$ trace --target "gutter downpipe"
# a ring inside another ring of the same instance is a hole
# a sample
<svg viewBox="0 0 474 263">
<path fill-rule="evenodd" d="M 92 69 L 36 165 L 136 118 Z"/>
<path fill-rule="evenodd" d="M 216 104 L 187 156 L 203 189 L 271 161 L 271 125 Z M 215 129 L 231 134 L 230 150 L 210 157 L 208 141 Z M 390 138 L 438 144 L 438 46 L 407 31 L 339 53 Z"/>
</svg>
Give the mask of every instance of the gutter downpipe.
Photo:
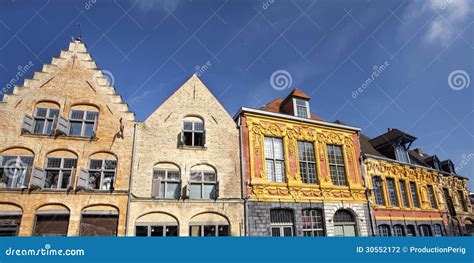
<svg viewBox="0 0 474 263">
<path fill-rule="evenodd" d="M 134 126 L 133 136 L 132 149 L 132 155 L 130 169 L 129 188 L 128 194 L 127 207 L 126 217 L 125 226 L 125 236 L 128 236 L 128 225 L 130 210 L 132 194 L 132 184 L 133 174 L 134 168 L 133 170 L 134 165 L 135 151 L 136 133 L 137 129 L 137 123 L 135 123 Z"/>
<path fill-rule="evenodd" d="M 372 236 L 375 236 L 374 224 L 373 219 L 371 208 L 370 202 L 371 203 L 369 195 L 369 190 L 364 166 L 365 167 L 364 163 L 365 155 L 363 154 L 362 153 L 359 159 L 360 163 L 360 167 L 361 173 L 363 177 L 365 186 L 366 187 L 367 205 L 369 217 L 370 225 L 371 232 Z"/>
<path fill-rule="evenodd" d="M 241 190 L 241 198 L 243 199 L 244 203 L 244 236 L 248 236 L 247 227 L 248 224 L 247 219 L 247 202 L 244 196 L 244 189 L 245 185 L 244 178 L 244 169 L 245 169 L 243 153 L 243 136 L 242 125 L 241 116 L 238 117 L 237 123 L 239 130 L 239 134 L 240 162 L 240 166 Z"/>
</svg>

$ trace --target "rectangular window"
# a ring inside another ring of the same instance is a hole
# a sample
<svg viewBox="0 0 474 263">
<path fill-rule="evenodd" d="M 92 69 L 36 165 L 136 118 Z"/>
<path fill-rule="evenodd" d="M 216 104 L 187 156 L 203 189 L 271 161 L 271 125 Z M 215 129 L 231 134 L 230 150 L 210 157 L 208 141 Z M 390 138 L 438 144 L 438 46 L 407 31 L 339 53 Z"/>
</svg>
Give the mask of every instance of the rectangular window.
<svg viewBox="0 0 474 263">
<path fill-rule="evenodd" d="M 300 173 L 303 183 L 310 184 L 318 184 L 316 169 L 316 165 L 314 147 L 313 143 L 308 142 L 298 141 L 298 154 Z"/>
<path fill-rule="evenodd" d="M 409 206 L 408 195 L 406 187 L 405 181 L 401 180 L 399 182 L 400 189 L 403 205 L 406 208 L 410 207 Z"/>
<path fill-rule="evenodd" d="M 387 184 L 388 192 L 390 200 L 390 204 L 392 207 L 396 207 L 399 206 L 398 201 L 396 194 L 395 182 L 393 178 L 387 178 Z"/>
<path fill-rule="evenodd" d="M 204 123 L 201 121 L 184 121 L 183 124 L 183 142 L 185 146 L 203 147 L 204 145 Z"/>
<path fill-rule="evenodd" d="M 69 158 L 64 158 L 48 157 L 46 166 L 45 170 L 46 172 L 46 176 L 44 188 L 55 189 L 67 189 L 70 182 L 71 176 L 73 172 L 77 166 L 77 159 Z"/>
<path fill-rule="evenodd" d="M 296 112 L 296 116 L 298 117 L 307 118 L 309 117 L 308 102 L 305 100 L 299 99 L 295 99 Z"/>
<path fill-rule="evenodd" d="M 50 135 L 52 132 L 54 119 L 58 117 L 59 115 L 59 109 L 42 108 L 38 107 L 35 112 L 35 119 L 33 133 L 38 134 Z"/>
<path fill-rule="evenodd" d="M 347 186 L 347 180 L 346 176 L 344 160 L 342 151 L 342 147 L 337 145 L 327 145 L 328 156 L 331 179 L 334 185 L 345 186 Z"/>
<path fill-rule="evenodd" d="M 267 177 L 270 182 L 285 182 L 285 170 L 283 144 L 282 139 L 278 138 L 270 137 L 264 137 L 265 153 L 265 161 L 266 171 Z"/>
<path fill-rule="evenodd" d="M 274 236 L 293 236 L 294 221 L 293 217 L 293 213 L 291 210 L 283 209 L 272 209 L 270 211 L 271 231 L 271 235 Z"/>
<path fill-rule="evenodd" d="M 302 210 L 302 220 L 303 236 L 324 236 L 324 222 L 323 217 L 322 210 L 316 209 L 308 209 L 306 210 Z"/>
<path fill-rule="evenodd" d="M 431 229 L 429 225 L 419 225 L 419 231 L 421 236 L 433 236 L 432 233 Z"/>
<path fill-rule="evenodd" d="M 458 196 L 460 204 L 462 207 L 463 211 L 468 212 L 468 207 L 466 201 L 464 197 L 464 194 L 462 190 L 458 190 Z"/>
<path fill-rule="evenodd" d="M 103 190 L 109 190 L 113 188 L 113 184 L 115 180 L 117 163 L 117 160 L 98 159 L 91 159 L 89 162 L 89 173 L 90 177 L 89 180 L 90 189 Z"/>
<path fill-rule="evenodd" d="M 396 159 L 401 162 L 408 163 L 410 162 L 408 154 L 404 146 L 402 145 L 400 145 L 395 147 L 395 151 Z"/>
<path fill-rule="evenodd" d="M 67 236 L 69 220 L 69 215 L 55 214 L 50 215 L 37 215 L 36 218 L 36 223 L 35 221 L 33 236 Z"/>
<path fill-rule="evenodd" d="M 432 185 L 428 185 L 428 193 L 431 206 L 433 209 L 437 209 L 438 208 L 437 205 L 435 198 L 433 186 Z"/>
<path fill-rule="evenodd" d="M 87 214 L 83 214 L 81 219 L 81 223 L 80 236 L 117 236 L 118 219 L 118 215 L 103 215 Z"/>
<path fill-rule="evenodd" d="M 150 236 L 148 237 L 155 236 L 161 237 L 166 236 L 178 236 L 178 226 L 176 225 L 139 225 L 141 226 L 136 226 L 136 236 Z"/>
<path fill-rule="evenodd" d="M 228 236 L 230 235 L 229 230 L 229 226 L 227 225 L 191 225 L 190 228 L 190 236 L 206 236 L 210 237 L 215 236 Z"/>
<path fill-rule="evenodd" d="M 159 195 L 155 197 L 173 199 L 179 199 L 181 195 L 181 185 L 180 174 L 179 170 L 163 169 L 154 170 L 153 180 L 160 180 L 160 186 Z M 197 180 L 201 180 L 201 175 L 196 175 L 192 177 Z"/>
<path fill-rule="evenodd" d="M 27 180 L 30 175 L 31 168 L 33 164 L 33 156 L 23 156 L 5 155 L 0 157 L 0 187 L 11 188 L 24 188 L 28 187 Z"/>
<path fill-rule="evenodd" d="M 95 136 L 95 131 L 99 114 L 99 113 L 94 111 L 72 110 L 70 118 L 70 129 L 69 134 L 70 136 L 93 137 Z"/>
<path fill-rule="evenodd" d="M 21 215 L 0 215 L 0 237 L 5 236 L 18 236 L 19 231 L 20 227 Z"/>
<path fill-rule="evenodd" d="M 373 177 L 372 178 L 372 182 L 374 190 L 374 195 L 376 204 L 381 206 L 385 206 L 385 201 L 383 191 L 383 181 L 381 177 L 379 176 L 375 176 Z"/>
<path fill-rule="evenodd" d="M 410 187 L 411 195 L 413 202 L 413 204 L 415 208 L 419 208 L 420 206 L 417 190 L 416 183 L 414 182 L 410 182 Z"/>
<path fill-rule="evenodd" d="M 217 177 L 215 171 L 191 171 L 190 179 L 189 183 L 190 187 L 190 199 L 211 199 L 215 197 L 214 195 L 217 183 Z"/>
</svg>

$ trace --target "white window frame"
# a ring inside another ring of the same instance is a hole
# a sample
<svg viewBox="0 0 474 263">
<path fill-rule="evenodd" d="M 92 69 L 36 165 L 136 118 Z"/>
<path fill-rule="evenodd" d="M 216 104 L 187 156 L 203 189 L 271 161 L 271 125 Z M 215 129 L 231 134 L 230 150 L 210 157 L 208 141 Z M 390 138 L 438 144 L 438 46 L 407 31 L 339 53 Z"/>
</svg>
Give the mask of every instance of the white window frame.
<svg viewBox="0 0 474 263">
<path fill-rule="evenodd" d="M 70 113 L 69 124 L 70 122 L 69 133 L 68 131 L 69 136 L 88 137 L 86 138 L 92 137 L 95 135 L 93 133 L 91 136 L 85 135 L 86 125 L 87 124 L 97 125 L 96 120 L 95 120 L 96 118 L 98 123 L 99 113 L 98 111 L 90 110 L 71 109 Z M 74 136 L 71 132 L 73 124 L 74 123 L 81 123 L 81 131 L 80 135 L 75 134 Z M 83 113 L 83 117 L 82 119 L 78 119 L 72 118 L 73 112 L 75 111 L 82 111 Z M 95 119 L 91 120 L 87 119 L 88 112 L 89 113 L 95 113 L 96 115 Z M 94 125 L 93 128 L 93 132 L 95 132 L 94 129 Z"/>
<path fill-rule="evenodd" d="M 348 181 L 347 177 L 345 160 L 344 155 L 344 150 L 343 146 L 334 144 L 327 144 L 327 148 L 329 172 L 330 174 L 332 183 L 337 186 L 348 186 Z M 336 153 L 336 148 L 340 148 L 341 156 L 342 160 L 342 164 L 337 162 Z M 331 162 L 330 154 L 329 150 L 331 146 L 333 148 L 334 158 L 333 158 L 335 162 Z M 337 174 L 334 176 L 331 172 L 331 166 L 335 167 L 336 169 Z M 338 171 L 342 168 L 343 176 L 342 178 Z"/>
<path fill-rule="evenodd" d="M 163 235 L 155 237 L 167 237 L 179 236 L 179 228 L 178 224 L 158 224 L 148 223 L 140 223 L 136 225 L 135 226 L 135 236 L 137 236 L 137 227 L 146 227 L 147 229 L 147 236 L 145 237 L 154 237 L 151 234 L 152 227 L 157 227 L 162 228 L 163 232 Z M 167 228 L 170 227 L 176 227 L 176 235 L 167 235 Z"/>
<path fill-rule="evenodd" d="M 199 224 L 193 223 L 192 222 L 189 226 L 189 236 L 191 236 L 192 232 L 192 227 L 200 227 L 200 232 L 199 236 L 202 237 L 204 237 L 204 228 L 207 227 L 215 227 L 215 237 L 224 236 L 229 236 L 231 235 L 230 230 L 231 232 L 230 225 L 226 224 L 222 224 L 206 223 Z M 225 235 L 219 235 L 219 227 L 227 227 L 227 234 Z"/>
<path fill-rule="evenodd" d="M 265 165 L 265 169 L 268 181 L 273 182 L 277 182 L 282 183 L 286 182 L 286 169 L 284 148 L 284 142 L 282 138 L 273 137 L 269 137 L 265 136 L 264 139 L 264 143 Z M 276 157 L 275 156 L 275 140 L 277 140 L 281 141 L 281 149 L 282 157 L 281 159 Z M 277 178 L 276 167 L 277 162 L 278 163 L 282 164 L 282 173 L 281 178 Z M 265 147 L 265 142 L 266 140 L 270 140 L 272 149 L 271 155 L 267 151 L 267 147 Z M 272 174 L 269 174 L 269 170 L 267 168 L 267 163 L 270 163 L 272 166 Z"/>
<path fill-rule="evenodd" d="M 100 188 L 99 189 L 95 188 L 95 184 L 93 189 L 92 187 L 89 189 L 96 190 L 109 190 L 114 187 L 115 179 L 116 181 L 117 171 L 117 164 L 118 164 L 117 160 L 100 158 L 90 158 L 89 161 L 88 171 L 89 173 L 89 180 L 91 180 L 90 178 L 96 173 L 100 173 L 99 178 L 99 184 Z M 112 173 L 113 171 L 113 176 L 109 186 L 105 189 L 103 189 L 104 185 L 105 175 L 105 173 Z M 97 169 L 92 169 L 91 167 L 92 161 L 102 161 L 101 168 Z M 113 169 L 106 169 L 106 166 L 107 162 L 115 162 L 115 168 Z M 88 185 L 92 186 L 90 183 Z"/>
<path fill-rule="evenodd" d="M 54 126 L 54 120 L 59 117 L 59 109 L 57 108 L 40 107 L 36 107 L 35 109 L 34 116 L 33 134 L 44 135 L 51 135 L 54 129 L 53 124 Z M 44 121 L 43 127 L 42 131 L 40 131 L 36 132 L 36 125 L 38 121 Z M 46 110 L 46 112 L 45 116 L 38 116 L 38 110 L 41 109 Z M 50 115 L 52 110 L 57 110 L 57 114 L 52 116 L 52 118 Z M 48 127 L 49 123 L 51 126 L 51 130 L 49 134 L 48 132 Z"/>
<path fill-rule="evenodd" d="M 187 120 L 183 120 L 183 125 L 182 129 L 183 135 L 183 145 L 187 147 L 204 147 L 205 143 L 204 138 L 205 134 L 205 130 L 204 121 L 200 120 L 200 121 Z M 202 138 L 202 145 L 196 145 L 195 138 L 195 134 L 201 134 Z M 191 145 L 187 145 L 185 141 L 186 141 L 184 133 L 191 133 L 191 139 L 192 143 Z M 191 123 L 192 127 L 192 129 L 186 129 L 185 127 L 185 123 Z M 202 130 L 196 129 L 196 124 L 201 124 L 202 126 Z"/>
<path fill-rule="evenodd" d="M 300 171 L 300 176 L 303 183 L 308 184 L 319 184 L 316 160 L 314 144 L 310 142 L 304 141 L 297 141 L 298 147 L 298 160 Z M 311 151 L 310 154 L 312 156 L 312 160 L 307 158 L 303 158 L 303 153 L 305 156 L 308 149 Z M 310 172 L 310 166 L 314 166 L 314 174 Z M 303 148 L 304 153 L 300 152 L 300 144 Z M 302 169 L 303 171 L 302 166 L 306 172 L 303 175 Z"/>
<path fill-rule="evenodd" d="M 13 169 L 14 176 L 12 178 L 5 174 L 9 179 L 5 184 L 5 188 L 20 188 L 29 187 L 26 185 L 24 185 L 25 181 L 30 174 L 28 172 L 29 168 L 33 167 L 34 156 L 28 155 L 5 155 L 0 155 L 0 167 L 3 171 L 3 173 L 10 173 Z M 16 159 L 15 163 L 8 163 L 2 164 L 5 157 L 9 158 L 11 157 Z M 25 163 L 21 158 L 31 158 L 31 166 L 29 163 Z M 20 171 L 21 175 L 17 175 Z"/>
<path fill-rule="evenodd" d="M 181 196 L 181 174 L 179 169 L 158 168 L 154 168 L 153 173 L 153 180 L 160 180 L 160 188 L 161 190 L 161 185 L 164 185 L 164 189 L 163 191 L 159 190 L 159 196 L 155 197 L 158 198 L 169 199 L 173 199 L 175 200 L 180 198 Z M 177 186 L 179 193 L 177 197 L 171 197 L 167 196 L 167 194 L 168 184 L 172 184 L 171 183 L 177 184 Z M 169 172 L 177 172 L 179 177 L 178 179 L 172 179 L 168 178 Z M 160 171 L 165 173 L 164 179 L 160 178 L 159 178 L 158 174 Z"/>
<path fill-rule="evenodd" d="M 68 188 L 61 188 L 61 185 L 64 178 L 63 179 L 64 173 L 65 171 L 69 171 L 70 175 L 69 179 L 71 181 L 74 172 L 77 167 L 77 163 L 78 159 L 77 158 L 65 157 L 56 157 L 48 156 L 46 157 L 45 170 L 45 183 L 42 188 L 45 189 L 52 189 L 65 190 Z M 59 173 L 57 186 L 53 188 L 45 188 L 46 184 L 46 180 L 48 179 L 48 171 L 58 171 Z M 48 167 L 48 163 L 49 159 L 60 159 L 60 167 Z M 76 165 L 70 168 L 64 168 L 64 164 L 66 159 L 76 160 Z M 68 183 L 69 186 L 70 181 Z"/>
<path fill-rule="evenodd" d="M 203 197 L 204 191 L 204 186 L 207 185 L 212 185 L 214 189 L 210 192 L 212 193 L 212 191 L 216 191 L 216 189 L 218 182 L 217 174 L 215 171 L 207 170 L 191 170 L 189 179 L 189 186 L 195 185 L 199 185 L 200 187 L 200 198 L 191 198 L 191 194 L 189 197 L 191 199 L 204 199 L 209 200 L 207 199 L 212 199 L 212 197 L 208 198 Z M 204 175 L 206 173 L 213 173 L 216 180 L 212 181 L 206 181 Z M 199 173 L 201 177 L 201 180 L 193 180 L 191 179 L 191 175 L 198 173 Z"/>
<path fill-rule="evenodd" d="M 293 98 L 293 102 L 294 116 L 302 118 L 310 118 L 310 109 L 308 100 L 297 98 Z M 306 110 L 306 115 L 308 116 L 300 116 L 298 113 L 298 107 L 305 108 Z M 298 105 L 298 101 L 306 103 L 305 104 L 305 106 Z"/>
</svg>

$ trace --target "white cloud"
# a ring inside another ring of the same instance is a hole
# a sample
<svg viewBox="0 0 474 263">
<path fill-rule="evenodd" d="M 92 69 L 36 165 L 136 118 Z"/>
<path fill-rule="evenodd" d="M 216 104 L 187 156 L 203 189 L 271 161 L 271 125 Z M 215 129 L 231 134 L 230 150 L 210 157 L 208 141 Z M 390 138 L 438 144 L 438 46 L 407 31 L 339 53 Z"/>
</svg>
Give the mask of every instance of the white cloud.
<svg viewBox="0 0 474 263">
<path fill-rule="evenodd" d="M 412 3 L 408 11 L 411 18 L 424 14 L 436 15 L 428 26 L 428 29 L 425 35 L 425 39 L 428 43 L 435 44 L 439 44 L 446 47 L 462 30 L 461 26 L 465 20 L 466 21 L 472 10 L 470 2 L 472 0 L 423 0 Z"/>
</svg>

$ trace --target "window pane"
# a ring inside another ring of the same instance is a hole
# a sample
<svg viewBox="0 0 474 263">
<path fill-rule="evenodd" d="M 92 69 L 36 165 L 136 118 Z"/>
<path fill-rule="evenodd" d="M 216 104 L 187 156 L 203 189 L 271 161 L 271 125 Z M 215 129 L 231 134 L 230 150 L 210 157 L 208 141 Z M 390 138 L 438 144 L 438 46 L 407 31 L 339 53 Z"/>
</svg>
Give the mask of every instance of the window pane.
<svg viewBox="0 0 474 263">
<path fill-rule="evenodd" d="M 410 187 L 412 198 L 414 205 L 415 208 L 419 208 L 420 204 L 419 205 L 418 195 L 416 189 L 416 184 L 414 182 L 410 182 Z"/>
<path fill-rule="evenodd" d="M 190 198 L 193 199 L 200 199 L 201 197 L 201 184 L 191 184 L 190 187 Z"/>
<path fill-rule="evenodd" d="M 43 120 L 37 119 L 35 122 L 34 133 L 41 134 L 43 133 L 44 129 L 45 121 Z"/>
<path fill-rule="evenodd" d="M 273 138 L 274 146 L 274 155 L 275 159 L 280 159 L 280 160 L 284 159 L 283 152 L 283 148 L 282 139 L 277 138 Z"/>
<path fill-rule="evenodd" d="M 196 181 L 201 181 L 202 179 L 202 172 L 198 171 L 194 171 L 194 173 L 192 170 L 190 177 L 191 180 Z"/>
<path fill-rule="evenodd" d="M 273 161 L 269 160 L 266 160 L 266 172 L 268 180 L 268 181 L 273 182 L 277 181 L 276 180 L 274 174 L 274 172 Z"/>
<path fill-rule="evenodd" d="M 204 181 L 216 181 L 216 174 L 213 172 L 204 172 Z"/>
<path fill-rule="evenodd" d="M 403 206 L 405 207 L 409 207 L 408 197 L 406 189 L 406 186 L 404 181 L 399 181 L 400 188 L 402 200 L 403 202 Z"/>
<path fill-rule="evenodd" d="M 150 232 L 151 230 L 150 236 L 163 236 L 163 226 L 151 226 L 150 229 L 151 227 Z"/>
<path fill-rule="evenodd" d="M 273 236 L 277 236 L 277 237 L 281 236 L 280 233 L 280 228 L 274 227 L 272 227 L 271 230 L 271 235 Z"/>
<path fill-rule="evenodd" d="M 398 206 L 398 201 L 396 195 L 395 188 L 395 184 L 394 179 L 387 179 L 387 186 L 389 194 L 390 199 L 390 203 L 392 207 L 394 207 Z"/>
<path fill-rule="evenodd" d="M 104 180 L 103 180 L 101 189 L 104 190 L 110 190 L 113 185 L 115 174 L 114 172 L 104 172 Z"/>
<path fill-rule="evenodd" d="M 384 202 L 382 183 L 383 183 L 382 179 L 378 176 L 374 176 L 373 178 L 372 176 L 372 182 L 374 189 L 374 195 L 376 204 L 379 205 L 384 206 L 385 204 L 385 200 Z"/>
<path fill-rule="evenodd" d="M 76 168 L 77 166 L 77 159 L 67 158 L 64 159 L 64 163 L 63 167 L 66 168 Z"/>
<path fill-rule="evenodd" d="M 84 136 L 87 137 L 92 137 L 94 134 L 94 123 L 88 123 L 90 122 L 86 123 L 85 122 L 85 127 Z"/>
<path fill-rule="evenodd" d="M 212 225 L 210 226 L 203 226 L 204 228 L 204 236 L 216 236 L 216 226 Z"/>
<path fill-rule="evenodd" d="M 184 144 L 188 146 L 192 146 L 194 144 L 192 143 L 193 137 L 193 133 L 191 132 L 185 132 L 183 133 L 184 139 Z"/>
<path fill-rule="evenodd" d="M 203 194 L 203 199 L 211 199 L 213 197 L 212 194 L 215 187 L 215 184 L 206 184 L 204 185 Z"/>
<path fill-rule="evenodd" d="M 303 106 L 297 106 L 297 116 L 300 117 L 306 118 L 308 117 L 307 112 L 307 107 Z"/>
<path fill-rule="evenodd" d="M 293 234 L 292 227 L 285 227 L 283 228 L 284 234 L 284 236 L 293 236 Z"/>
<path fill-rule="evenodd" d="M 97 115 L 98 117 L 98 112 L 87 112 L 86 117 L 87 121 L 88 120 L 94 121 L 96 117 Z"/>
<path fill-rule="evenodd" d="M 59 171 L 46 171 L 45 185 L 44 188 L 57 188 L 59 179 Z"/>
<path fill-rule="evenodd" d="M 275 161 L 275 181 L 278 182 L 284 182 L 285 180 L 285 171 L 284 162 L 282 161 Z"/>
<path fill-rule="evenodd" d="M 154 173 L 154 179 L 160 179 L 164 180 L 166 177 L 166 170 L 161 170 L 161 169 L 159 170 L 155 170 Z"/>
<path fill-rule="evenodd" d="M 148 227 L 146 226 L 136 226 L 136 236 L 148 236 Z"/>
<path fill-rule="evenodd" d="M 229 226 L 227 225 L 219 225 L 218 228 L 218 236 L 229 236 Z"/>
<path fill-rule="evenodd" d="M 192 146 L 204 146 L 203 139 L 203 133 L 195 132 L 194 135 L 194 145 Z"/>
<path fill-rule="evenodd" d="M 82 120 L 84 116 L 84 111 L 76 110 L 72 110 L 71 115 L 71 119 L 75 119 Z"/>
<path fill-rule="evenodd" d="M 36 111 L 36 117 L 46 117 L 47 112 L 47 108 L 37 108 Z"/>
<path fill-rule="evenodd" d="M 178 227 L 176 226 L 167 226 L 165 227 L 166 231 L 165 236 L 178 236 Z"/>
<path fill-rule="evenodd" d="M 204 124 L 200 122 L 194 122 L 194 130 L 197 131 L 204 131 Z"/>
<path fill-rule="evenodd" d="M 48 117 L 50 118 L 54 118 L 55 116 L 59 116 L 59 110 L 57 109 L 49 109 L 49 112 Z"/>
<path fill-rule="evenodd" d="M 273 159 L 273 147 L 272 138 L 266 137 L 264 138 L 265 154 L 265 158 Z"/>
<path fill-rule="evenodd" d="M 75 122 L 71 121 L 70 124 L 70 135 L 73 136 L 81 136 L 82 126 L 82 122 Z"/>
<path fill-rule="evenodd" d="M 104 161 L 100 160 L 91 159 L 90 161 L 89 168 L 89 169 L 94 170 L 100 170 L 102 167 L 102 162 Z"/>
<path fill-rule="evenodd" d="M 104 168 L 107 170 L 114 170 L 117 166 L 117 161 L 115 160 L 104 160 Z"/>
<path fill-rule="evenodd" d="M 179 171 L 176 171 L 168 170 L 167 176 L 168 174 L 168 179 L 173 180 L 180 180 L 180 175 Z"/>
<path fill-rule="evenodd" d="M 63 171 L 63 174 L 60 188 L 62 189 L 66 189 L 68 186 L 71 175 L 71 171 Z"/>
<path fill-rule="evenodd" d="M 170 198 L 177 199 L 180 197 L 180 192 L 179 183 L 171 183 L 169 182 L 167 183 L 166 198 Z"/>
<path fill-rule="evenodd" d="M 193 123 L 191 122 L 186 122 L 186 120 L 183 124 L 183 129 L 187 131 L 192 131 L 193 129 Z"/>
<path fill-rule="evenodd" d="M 61 158 L 48 158 L 47 163 L 47 167 L 50 168 L 60 168 L 61 164 Z"/>
</svg>

